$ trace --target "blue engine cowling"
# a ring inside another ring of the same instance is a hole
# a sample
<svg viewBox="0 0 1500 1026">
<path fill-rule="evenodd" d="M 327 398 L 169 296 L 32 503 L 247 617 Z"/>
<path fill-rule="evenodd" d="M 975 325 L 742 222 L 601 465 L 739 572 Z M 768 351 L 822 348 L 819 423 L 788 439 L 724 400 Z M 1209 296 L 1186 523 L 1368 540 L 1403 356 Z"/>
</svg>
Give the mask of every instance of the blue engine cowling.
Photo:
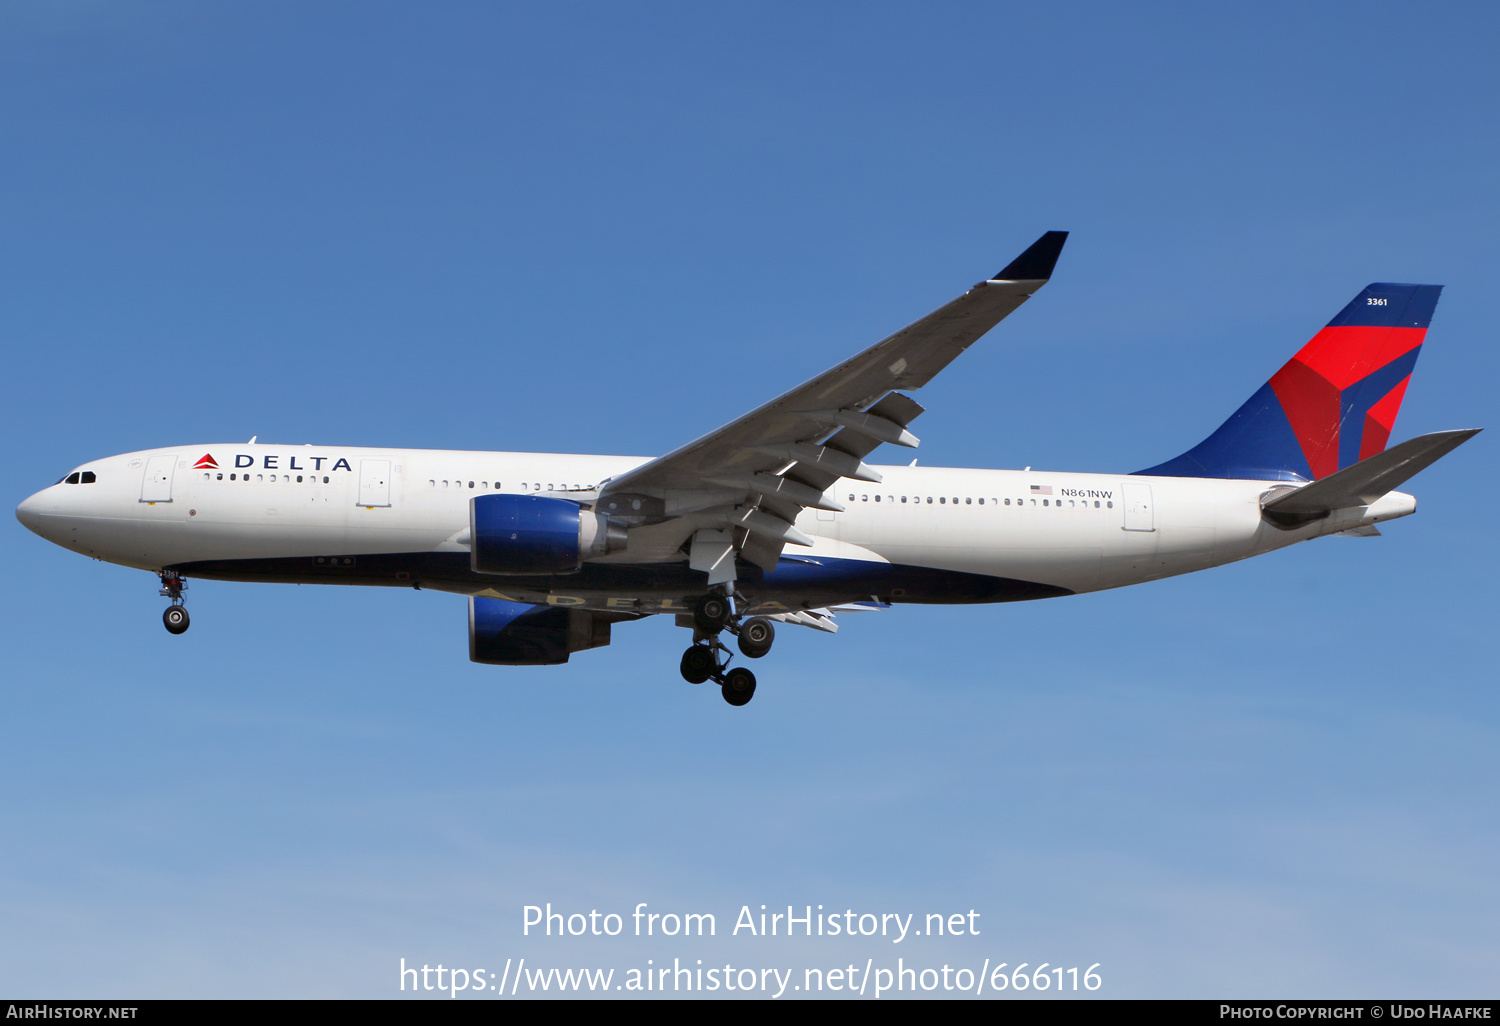
<svg viewBox="0 0 1500 1026">
<path fill-rule="evenodd" d="M 607 615 L 562 606 L 534 605 L 472 596 L 469 601 L 470 660 L 479 663 L 506 665 L 545 665 L 566 663 L 571 652 L 609 645 L 611 619 Z"/>
<path fill-rule="evenodd" d="M 476 496 L 471 502 L 470 544 L 472 570 L 489 574 L 530 574 L 575 571 L 586 557 L 602 555 L 625 548 L 625 529 L 601 516 L 584 510 L 576 502 L 543 496 L 498 493 Z"/>
</svg>

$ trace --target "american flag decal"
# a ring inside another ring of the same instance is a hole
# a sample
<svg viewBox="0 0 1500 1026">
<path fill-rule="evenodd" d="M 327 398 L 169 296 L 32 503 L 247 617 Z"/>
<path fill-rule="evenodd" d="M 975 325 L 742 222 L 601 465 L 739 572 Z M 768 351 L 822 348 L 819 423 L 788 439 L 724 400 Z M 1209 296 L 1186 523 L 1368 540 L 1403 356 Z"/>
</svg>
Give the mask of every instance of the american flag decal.
<svg viewBox="0 0 1500 1026">
<path fill-rule="evenodd" d="M 1036 485 L 1030 485 L 1030 492 L 1035 495 L 1052 495 L 1053 491 L 1052 486 Z"/>
</svg>

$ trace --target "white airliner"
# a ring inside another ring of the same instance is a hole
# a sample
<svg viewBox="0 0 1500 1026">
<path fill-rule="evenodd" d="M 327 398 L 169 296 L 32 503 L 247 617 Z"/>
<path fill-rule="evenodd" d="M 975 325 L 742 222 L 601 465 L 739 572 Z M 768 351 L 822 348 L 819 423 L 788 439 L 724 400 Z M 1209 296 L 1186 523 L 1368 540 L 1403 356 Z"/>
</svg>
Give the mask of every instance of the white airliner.
<svg viewBox="0 0 1500 1026">
<path fill-rule="evenodd" d="M 756 677 L 743 665 L 730 669 L 726 630 L 749 659 L 770 651 L 776 622 L 834 631 L 834 613 L 906 603 L 987 603 L 1046 598 L 1114 588 L 1211 567 L 1334 533 L 1377 534 L 1376 523 L 1414 513 L 1415 499 L 1393 489 L 1478 431 L 1428 434 L 1385 448 L 1441 287 L 1379 283 L 1368 286 L 1207 440 L 1175 459 L 1134 474 L 1097 474 L 870 465 L 863 461 L 879 444 L 916 447 L 909 425 L 924 409 L 899 390 L 918 389 L 1048 281 L 1067 234 L 1049 231 L 995 277 L 840 365 L 690 444 L 659 458 L 220 443 L 169 446 L 92 461 L 20 503 L 17 519 L 40 536 L 75 552 L 159 574 L 169 632 L 188 629 L 184 578 L 413 587 L 469 595 L 470 659 L 483 663 L 530 665 L 565 663 L 572 652 L 609 644 L 612 624 L 669 612 L 694 635 L 679 668 L 689 682 L 717 681 L 731 706 L 750 701 Z"/>
</svg>

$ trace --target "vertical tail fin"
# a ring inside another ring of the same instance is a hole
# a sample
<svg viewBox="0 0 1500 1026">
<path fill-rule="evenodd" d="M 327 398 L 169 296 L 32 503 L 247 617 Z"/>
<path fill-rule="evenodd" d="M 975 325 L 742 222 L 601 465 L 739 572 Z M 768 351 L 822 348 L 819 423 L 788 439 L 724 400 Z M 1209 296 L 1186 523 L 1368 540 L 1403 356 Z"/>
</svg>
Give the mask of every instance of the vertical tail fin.
<svg viewBox="0 0 1500 1026">
<path fill-rule="evenodd" d="M 1322 478 L 1384 450 L 1443 286 L 1377 283 L 1367 286 L 1231 417 L 1203 442 L 1177 458 L 1136 473 L 1141 475 L 1307 481 Z"/>
</svg>

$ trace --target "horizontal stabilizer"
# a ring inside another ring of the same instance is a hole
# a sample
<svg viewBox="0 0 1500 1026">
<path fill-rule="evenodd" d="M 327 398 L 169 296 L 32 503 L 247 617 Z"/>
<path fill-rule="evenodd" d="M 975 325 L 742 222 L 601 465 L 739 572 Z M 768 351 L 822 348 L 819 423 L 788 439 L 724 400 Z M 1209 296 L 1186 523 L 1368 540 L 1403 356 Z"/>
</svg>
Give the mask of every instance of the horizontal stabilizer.
<svg viewBox="0 0 1500 1026">
<path fill-rule="evenodd" d="M 1369 505 L 1478 433 L 1480 429 L 1463 429 L 1433 433 L 1416 437 L 1304 486 L 1283 492 L 1263 502 L 1263 510 L 1277 514 L 1295 515 L 1319 515 L 1335 510 Z"/>
</svg>

